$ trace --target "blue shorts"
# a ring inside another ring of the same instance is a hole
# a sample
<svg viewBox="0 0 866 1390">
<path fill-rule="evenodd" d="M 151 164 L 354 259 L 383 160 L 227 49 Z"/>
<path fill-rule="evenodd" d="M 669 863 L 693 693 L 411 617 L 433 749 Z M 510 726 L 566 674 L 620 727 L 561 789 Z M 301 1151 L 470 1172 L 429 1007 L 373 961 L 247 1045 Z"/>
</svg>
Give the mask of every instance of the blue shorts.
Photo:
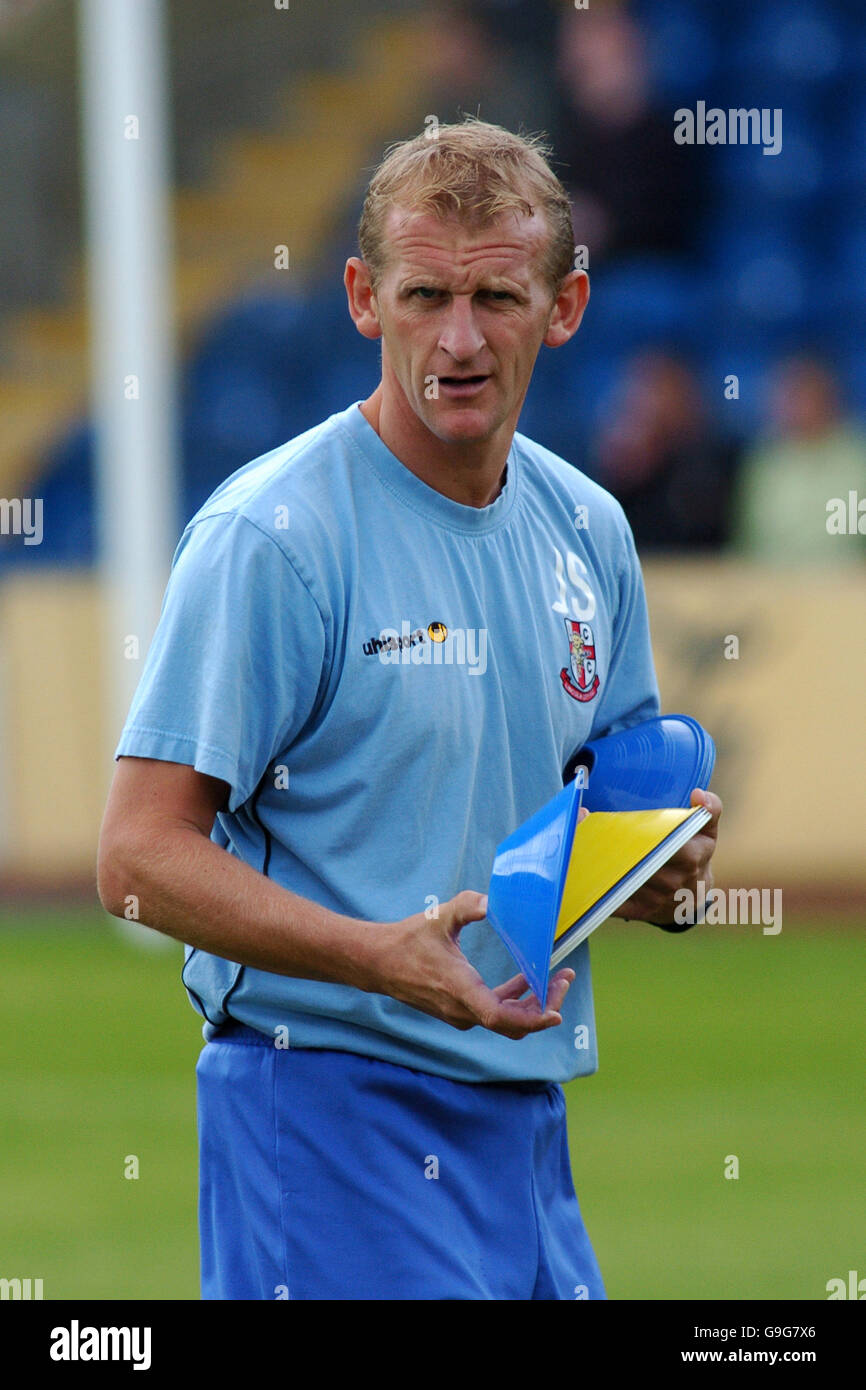
<svg viewBox="0 0 866 1390">
<path fill-rule="evenodd" d="M 583 1224 L 571 1177 L 563 1091 L 555 1083 L 468 1084 L 347 1052 L 278 1048 L 271 1038 L 237 1024 L 206 1044 L 197 1065 L 200 1156 L 200 1219 L 203 1299 L 221 1300 L 554 1300 L 605 1297 L 598 1265 Z"/>
</svg>

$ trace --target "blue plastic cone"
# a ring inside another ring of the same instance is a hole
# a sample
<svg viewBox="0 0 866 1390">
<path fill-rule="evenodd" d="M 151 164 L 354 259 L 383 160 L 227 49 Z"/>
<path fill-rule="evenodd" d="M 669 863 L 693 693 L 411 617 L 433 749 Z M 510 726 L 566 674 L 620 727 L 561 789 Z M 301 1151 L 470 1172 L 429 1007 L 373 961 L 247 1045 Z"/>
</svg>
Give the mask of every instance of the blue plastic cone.
<svg viewBox="0 0 866 1390">
<path fill-rule="evenodd" d="M 712 739 L 697 721 L 688 716 L 671 714 L 648 720 L 631 728 L 588 743 L 575 754 L 564 773 L 568 779 L 578 764 L 589 770 L 589 785 L 583 802 L 589 811 L 627 811 L 689 806 L 691 789 L 708 787 L 715 764 L 715 747 Z"/>
<path fill-rule="evenodd" d="M 498 846 L 488 892 L 488 919 L 506 944 L 543 1008 L 546 1004 L 550 962 L 559 910 L 585 779 L 581 774 Z"/>
</svg>

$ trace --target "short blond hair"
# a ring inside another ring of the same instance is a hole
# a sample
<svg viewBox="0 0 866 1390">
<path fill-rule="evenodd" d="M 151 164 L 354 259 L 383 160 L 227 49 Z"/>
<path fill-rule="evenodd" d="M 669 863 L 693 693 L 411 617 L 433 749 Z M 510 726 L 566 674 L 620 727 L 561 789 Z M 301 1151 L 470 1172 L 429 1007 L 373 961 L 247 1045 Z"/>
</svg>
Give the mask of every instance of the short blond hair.
<svg viewBox="0 0 866 1390">
<path fill-rule="evenodd" d="M 548 163 L 552 151 L 542 137 L 518 135 L 496 125 L 469 118 L 460 123 L 440 125 L 411 139 L 391 145 L 370 180 L 359 224 L 359 247 L 375 288 L 385 268 L 387 255 L 384 225 L 387 214 L 394 206 L 433 213 L 440 217 L 455 216 L 480 226 L 511 210 L 530 217 L 535 212 L 543 212 L 550 231 L 542 269 L 554 293 L 574 267 L 574 235 L 568 194 Z"/>
</svg>

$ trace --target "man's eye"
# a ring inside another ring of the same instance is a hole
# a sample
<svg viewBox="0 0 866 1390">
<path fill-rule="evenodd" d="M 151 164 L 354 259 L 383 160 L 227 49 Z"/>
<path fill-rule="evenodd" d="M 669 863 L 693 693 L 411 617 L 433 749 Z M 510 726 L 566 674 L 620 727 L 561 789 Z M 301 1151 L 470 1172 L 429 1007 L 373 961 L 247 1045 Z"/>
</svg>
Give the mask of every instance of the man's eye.
<svg viewBox="0 0 866 1390">
<path fill-rule="evenodd" d="M 410 293 L 425 300 L 430 300 L 438 296 L 439 291 L 434 288 L 426 286 L 415 287 Z"/>
<path fill-rule="evenodd" d="M 501 290 L 499 291 L 487 291 L 487 297 L 497 301 L 511 300 L 514 296 L 508 291 Z"/>
</svg>

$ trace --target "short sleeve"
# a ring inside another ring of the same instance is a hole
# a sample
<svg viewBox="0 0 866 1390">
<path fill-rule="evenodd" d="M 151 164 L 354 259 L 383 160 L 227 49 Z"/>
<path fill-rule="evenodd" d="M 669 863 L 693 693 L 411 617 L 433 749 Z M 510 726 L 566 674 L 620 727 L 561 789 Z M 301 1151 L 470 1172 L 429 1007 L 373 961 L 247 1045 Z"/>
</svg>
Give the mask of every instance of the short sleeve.
<svg viewBox="0 0 866 1390">
<path fill-rule="evenodd" d="M 327 629 L 324 615 L 279 544 L 248 519 L 235 513 L 205 516 L 187 529 L 175 556 L 160 619 L 115 757 L 133 756 L 179 762 L 230 784 L 229 810 L 235 810 L 251 796 L 271 760 L 297 736 L 314 710 L 326 667 Z"/>
</svg>

